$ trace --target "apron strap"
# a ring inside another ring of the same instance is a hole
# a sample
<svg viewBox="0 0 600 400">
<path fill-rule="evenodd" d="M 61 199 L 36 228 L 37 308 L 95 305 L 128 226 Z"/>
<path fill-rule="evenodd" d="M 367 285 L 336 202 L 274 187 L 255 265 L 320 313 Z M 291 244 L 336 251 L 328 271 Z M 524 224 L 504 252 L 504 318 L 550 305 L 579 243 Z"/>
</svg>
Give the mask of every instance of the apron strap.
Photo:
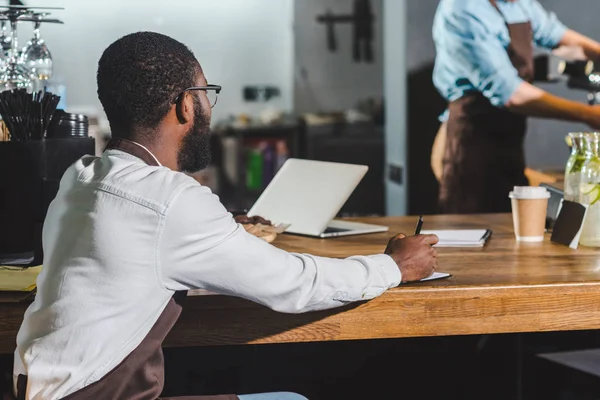
<svg viewBox="0 0 600 400">
<path fill-rule="evenodd" d="M 503 15 L 497 4 L 496 0 L 489 0 L 493 7 L 503 16 Z"/>
<path fill-rule="evenodd" d="M 17 399 L 15 400 L 26 400 L 27 379 L 27 375 L 20 374 L 17 379 Z"/>
<path fill-rule="evenodd" d="M 491 4 L 498 12 L 502 17 L 505 22 L 507 26 L 510 25 L 506 20 L 505 16 L 504 15 L 500 9 L 498 5 L 496 0 L 489 0 L 489 1 Z M 527 11 L 523 7 L 523 5 L 518 2 L 517 3 L 522 10 L 523 10 L 524 14 L 528 16 L 529 17 L 529 21 L 531 20 L 530 16 L 529 16 Z"/>
</svg>

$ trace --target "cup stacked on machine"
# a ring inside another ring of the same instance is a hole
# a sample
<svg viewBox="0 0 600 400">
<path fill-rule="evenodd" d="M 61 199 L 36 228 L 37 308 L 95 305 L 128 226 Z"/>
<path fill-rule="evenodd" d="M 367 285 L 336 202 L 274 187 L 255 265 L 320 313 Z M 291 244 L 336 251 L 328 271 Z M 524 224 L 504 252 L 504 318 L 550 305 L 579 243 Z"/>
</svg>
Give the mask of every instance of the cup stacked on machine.
<svg viewBox="0 0 600 400">
<path fill-rule="evenodd" d="M 53 120 L 48 130 L 47 138 L 87 138 L 89 134 L 89 122 L 88 117 L 82 114 L 78 114 L 68 113 L 62 110 L 57 110 L 53 118 Z"/>
</svg>

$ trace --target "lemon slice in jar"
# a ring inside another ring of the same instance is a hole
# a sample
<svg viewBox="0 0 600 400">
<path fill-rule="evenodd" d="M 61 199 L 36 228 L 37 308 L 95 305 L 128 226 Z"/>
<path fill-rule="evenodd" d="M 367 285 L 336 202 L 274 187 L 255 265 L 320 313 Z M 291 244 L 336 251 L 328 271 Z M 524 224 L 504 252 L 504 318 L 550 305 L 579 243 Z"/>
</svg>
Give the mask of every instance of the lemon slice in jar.
<svg viewBox="0 0 600 400">
<path fill-rule="evenodd" d="M 580 187 L 580 194 L 583 196 L 589 196 L 588 202 L 589 200 L 590 205 L 593 205 L 600 201 L 600 184 L 587 184 L 583 183 Z"/>
<path fill-rule="evenodd" d="M 572 138 L 568 135 L 564 137 L 565 141 L 565 142 L 568 147 L 571 148 L 573 144 L 572 142 Z"/>
<path fill-rule="evenodd" d="M 596 184 L 582 183 L 581 182 L 580 188 L 580 192 L 583 194 L 590 194 L 595 190 L 596 190 L 597 185 Z"/>
</svg>

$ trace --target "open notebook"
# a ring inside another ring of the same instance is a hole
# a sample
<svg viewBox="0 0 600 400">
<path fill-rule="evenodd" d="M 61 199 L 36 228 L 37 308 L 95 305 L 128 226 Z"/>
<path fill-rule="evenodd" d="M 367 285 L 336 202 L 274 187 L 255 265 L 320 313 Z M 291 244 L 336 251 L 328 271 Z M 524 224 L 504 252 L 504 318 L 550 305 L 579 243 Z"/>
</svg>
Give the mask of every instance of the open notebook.
<svg viewBox="0 0 600 400">
<path fill-rule="evenodd" d="M 399 286 L 411 285 L 416 283 L 423 282 L 431 281 L 435 280 L 448 278 L 452 276 L 451 274 L 442 272 L 434 272 L 433 274 L 428 277 L 422 279 L 418 281 L 402 283 L 399 284 Z"/>
<path fill-rule="evenodd" d="M 420 232 L 423 234 L 436 234 L 439 238 L 439 243 L 433 247 L 483 247 L 493 231 L 484 229 L 473 229 L 471 230 L 429 230 Z"/>
</svg>

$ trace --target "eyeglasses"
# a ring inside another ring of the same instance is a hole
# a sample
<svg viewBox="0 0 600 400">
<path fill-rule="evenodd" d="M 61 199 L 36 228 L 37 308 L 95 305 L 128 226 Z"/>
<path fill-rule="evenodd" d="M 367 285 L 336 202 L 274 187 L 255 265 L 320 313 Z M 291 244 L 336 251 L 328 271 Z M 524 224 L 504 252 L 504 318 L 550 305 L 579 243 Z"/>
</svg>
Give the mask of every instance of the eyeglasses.
<svg viewBox="0 0 600 400">
<path fill-rule="evenodd" d="M 186 92 L 194 90 L 201 90 L 205 91 L 209 100 L 211 108 L 215 106 L 218 100 L 218 96 L 222 88 L 220 85 L 214 85 L 210 84 L 212 85 L 190 87 L 183 90 L 176 98 L 175 102 L 178 102 L 182 95 Z"/>
</svg>

